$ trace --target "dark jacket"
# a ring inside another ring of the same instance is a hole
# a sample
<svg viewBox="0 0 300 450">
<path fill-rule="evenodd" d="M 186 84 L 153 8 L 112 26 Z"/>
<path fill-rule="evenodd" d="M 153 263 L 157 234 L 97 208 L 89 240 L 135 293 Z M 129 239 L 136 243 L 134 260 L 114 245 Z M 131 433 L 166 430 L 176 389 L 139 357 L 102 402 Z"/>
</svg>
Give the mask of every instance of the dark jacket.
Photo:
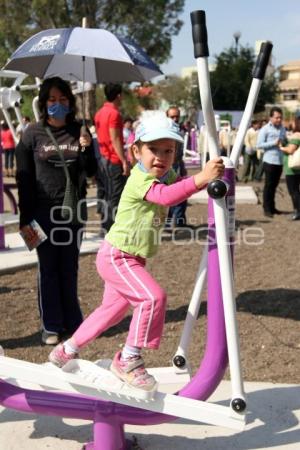
<svg viewBox="0 0 300 450">
<path fill-rule="evenodd" d="M 66 179 L 62 163 L 57 151 L 46 131 L 42 122 L 39 122 L 28 126 L 16 148 L 17 173 L 16 176 L 19 198 L 20 220 L 20 227 L 30 223 L 33 220 L 35 211 L 41 207 L 46 207 L 50 209 L 53 206 L 62 204 L 65 192 L 66 183 Z M 49 127 L 52 133 L 64 155 L 64 158 L 69 170 L 70 176 L 73 182 L 77 186 L 80 199 L 85 198 L 86 194 L 86 176 L 92 176 L 96 173 L 97 165 L 92 144 L 83 151 L 80 147 L 79 141 L 80 135 L 80 125 L 77 121 L 60 128 Z"/>
</svg>

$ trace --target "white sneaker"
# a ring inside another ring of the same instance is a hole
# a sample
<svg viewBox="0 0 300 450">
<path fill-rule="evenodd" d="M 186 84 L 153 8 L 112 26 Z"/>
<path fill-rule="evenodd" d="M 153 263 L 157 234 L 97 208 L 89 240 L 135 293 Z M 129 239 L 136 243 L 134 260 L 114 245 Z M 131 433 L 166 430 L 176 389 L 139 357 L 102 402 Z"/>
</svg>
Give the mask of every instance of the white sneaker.
<svg viewBox="0 0 300 450">
<path fill-rule="evenodd" d="M 57 345 L 59 342 L 59 337 L 58 333 L 53 332 L 49 332 L 44 330 L 42 332 L 42 343 L 46 345 Z"/>
</svg>

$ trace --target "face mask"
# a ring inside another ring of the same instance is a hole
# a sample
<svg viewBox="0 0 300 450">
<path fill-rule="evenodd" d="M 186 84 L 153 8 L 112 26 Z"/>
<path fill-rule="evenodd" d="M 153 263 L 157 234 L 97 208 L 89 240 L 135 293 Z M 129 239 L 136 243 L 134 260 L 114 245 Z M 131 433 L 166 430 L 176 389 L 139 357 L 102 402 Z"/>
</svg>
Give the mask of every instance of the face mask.
<svg viewBox="0 0 300 450">
<path fill-rule="evenodd" d="M 54 104 L 48 107 L 47 110 L 49 117 L 54 118 L 59 120 L 63 120 L 65 117 L 70 111 L 69 106 L 66 106 L 60 103 L 54 103 Z"/>
<path fill-rule="evenodd" d="M 148 171 L 140 160 L 137 162 L 137 163 L 140 170 L 146 173 L 148 173 Z"/>
<path fill-rule="evenodd" d="M 150 172 L 145 168 L 145 167 L 141 161 L 139 160 L 137 164 L 140 170 L 146 173 Z M 169 170 L 167 173 L 160 178 L 159 179 L 161 183 L 165 183 L 167 180 L 169 176 Z"/>
</svg>

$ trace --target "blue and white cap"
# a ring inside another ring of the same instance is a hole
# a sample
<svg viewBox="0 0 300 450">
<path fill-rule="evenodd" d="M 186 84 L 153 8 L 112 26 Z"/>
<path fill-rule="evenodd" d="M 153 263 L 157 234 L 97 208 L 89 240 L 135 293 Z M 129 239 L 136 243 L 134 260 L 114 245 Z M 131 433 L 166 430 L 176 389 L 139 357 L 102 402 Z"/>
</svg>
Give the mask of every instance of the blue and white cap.
<svg viewBox="0 0 300 450">
<path fill-rule="evenodd" d="M 160 139 L 172 139 L 178 142 L 183 143 L 183 139 L 180 133 L 179 127 L 172 119 L 168 118 L 165 114 L 161 113 L 161 114 L 152 115 L 141 119 L 135 131 L 135 142 L 139 141 L 146 142 L 154 141 Z"/>
</svg>

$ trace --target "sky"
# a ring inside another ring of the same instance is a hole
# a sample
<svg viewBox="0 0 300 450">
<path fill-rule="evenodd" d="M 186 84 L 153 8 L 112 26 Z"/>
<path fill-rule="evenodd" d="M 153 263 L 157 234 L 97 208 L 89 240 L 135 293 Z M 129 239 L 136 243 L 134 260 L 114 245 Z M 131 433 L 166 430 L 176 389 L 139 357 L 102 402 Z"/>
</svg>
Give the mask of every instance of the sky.
<svg viewBox="0 0 300 450">
<path fill-rule="evenodd" d="M 210 56 L 209 63 L 215 62 L 214 55 L 218 55 L 221 51 L 235 44 L 233 33 L 239 31 L 241 35 L 239 42 L 242 46 L 254 47 L 257 40 L 270 40 L 273 44 L 273 65 L 278 66 L 293 60 L 300 60 L 300 0 L 228 0 L 224 1 L 218 0 L 186 0 L 184 11 L 179 17 L 184 23 L 179 34 L 172 39 L 172 55 L 169 61 L 160 67 L 165 75 L 174 74 L 180 75 L 182 67 L 195 65 L 191 29 L 190 12 L 196 10 L 204 10 L 206 14 L 206 21 L 208 36 L 208 43 Z"/>
</svg>

